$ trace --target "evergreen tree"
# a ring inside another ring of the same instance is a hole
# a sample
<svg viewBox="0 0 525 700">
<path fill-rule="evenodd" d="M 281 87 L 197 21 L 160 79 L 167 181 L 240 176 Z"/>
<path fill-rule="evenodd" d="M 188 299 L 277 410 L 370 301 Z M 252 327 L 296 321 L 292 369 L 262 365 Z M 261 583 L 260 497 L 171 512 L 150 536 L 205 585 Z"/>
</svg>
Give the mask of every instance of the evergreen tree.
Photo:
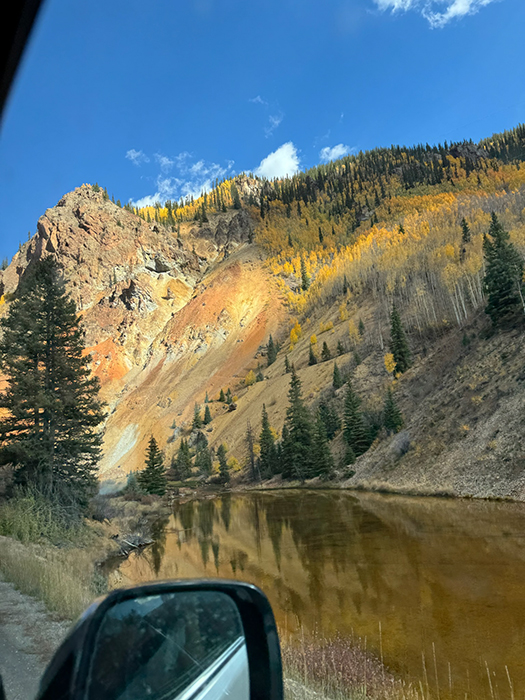
<svg viewBox="0 0 525 700">
<path fill-rule="evenodd" d="M 396 364 L 395 369 L 395 373 L 404 373 L 411 365 L 411 360 L 409 347 L 399 314 L 394 304 L 391 314 L 391 336 L 390 347 Z"/>
<path fill-rule="evenodd" d="M 331 453 L 324 422 L 318 410 L 316 418 L 313 443 L 312 448 L 312 475 L 327 478 L 333 470 L 334 466 L 333 457 Z"/>
<path fill-rule="evenodd" d="M 285 373 L 290 373 L 291 369 L 290 364 L 288 359 L 288 355 L 285 355 L 284 363 L 285 369 Z"/>
<path fill-rule="evenodd" d="M 257 369 L 258 370 L 256 376 L 256 382 L 259 382 L 264 381 L 264 376 L 260 367 L 259 365 Z"/>
<path fill-rule="evenodd" d="M 241 207 L 241 202 L 238 190 L 235 184 L 235 183 L 232 182 L 231 187 L 231 192 L 233 203 L 233 208 L 237 210 L 242 208 Z"/>
<path fill-rule="evenodd" d="M 284 479 L 292 479 L 295 475 L 293 469 L 293 448 L 289 430 L 285 422 L 282 431 L 281 436 L 279 469 Z"/>
<path fill-rule="evenodd" d="M 344 382 L 343 378 L 336 362 L 334 362 L 333 375 L 333 380 L 332 382 L 333 388 L 337 390 L 343 386 Z"/>
<path fill-rule="evenodd" d="M 49 257 L 39 261 L 28 270 L 6 315 L 0 323 L 3 333 L 0 343 L 0 370 L 8 383 L 0 398 L 0 408 L 6 410 L 0 421 L 0 464 L 15 464 L 15 479 L 18 484 L 31 485 L 69 505 L 78 504 L 83 507 L 96 489 L 96 468 L 100 455 L 101 435 L 97 429 L 103 419 L 102 405 L 98 399 L 99 381 L 90 377 L 89 358 L 84 356 L 84 334 L 73 302 L 66 293 L 60 267 L 54 259 Z"/>
<path fill-rule="evenodd" d="M 140 472 L 137 478 L 139 485 L 146 493 L 162 496 L 166 493 L 166 476 L 163 457 L 162 453 L 159 449 L 156 441 L 152 434 L 150 439 L 147 451 L 147 456 L 145 462 L 146 466 L 144 470 Z"/>
<path fill-rule="evenodd" d="M 172 458 L 171 470 L 176 480 L 182 481 L 190 477 L 192 464 L 190 451 L 188 442 L 183 439 L 181 439 L 177 455 Z"/>
<path fill-rule="evenodd" d="M 257 467 L 254 448 L 255 440 L 253 430 L 250 421 L 247 421 L 247 426 L 245 436 L 245 441 L 247 456 L 247 465 L 249 469 L 251 481 L 255 481 L 260 480 L 260 473 Z"/>
<path fill-rule="evenodd" d="M 360 408 L 360 400 L 353 388 L 350 382 L 348 381 L 344 407 L 344 426 L 343 430 L 345 441 L 352 449 L 356 457 L 366 452 L 369 446 L 369 439 Z"/>
<path fill-rule="evenodd" d="M 267 347 L 267 365 L 269 366 L 274 363 L 277 357 L 278 348 L 277 347 L 273 340 L 272 335 L 270 335 Z"/>
<path fill-rule="evenodd" d="M 331 354 L 327 344 L 326 341 L 323 341 L 322 351 L 321 353 L 322 361 L 327 361 L 331 359 Z"/>
<path fill-rule="evenodd" d="M 319 406 L 318 412 L 323 422 L 328 440 L 332 440 L 337 432 L 341 427 L 341 421 L 334 408 L 322 400 Z"/>
<path fill-rule="evenodd" d="M 206 404 L 203 422 L 207 426 L 212 420 L 210 409 L 208 404 Z"/>
<path fill-rule="evenodd" d="M 301 272 L 301 286 L 303 291 L 306 291 L 309 287 L 309 276 L 307 272 L 306 265 L 305 261 L 303 256 L 301 256 L 300 268 Z"/>
<path fill-rule="evenodd" d="M 221 387 L 219 398 L 219 402 L 223 402 L 224 403 L 226 401 L 224 391 Z"/>
<path fill-rule="evenodd" d="M 192 423 L 192 431 L 196 430 L 200 430 L 202 427 L 202 420 L 200 412 L 200 407 L 196 404 L 195 403 L 194 410 L 194 415 Z"/>
<path fill-rule="evenodd" d="M 462 233 L 462 244 L 460 254 L 460 261 L 463 262 L 466 256 L 466 248 L 467 244 L 471 242 L 471 236 L 470 229 L 467 222 L 465 218 L 463 218 L 461 223 Z"/>
<path fill-rule="evenodd" d="M 312 366 L 317 364 L 317 358 L 314 352 L 313 347 L 314 346 L 310 345 L 309 350 L 309 359 L 308 363 L 311 367 Z"/>
<path fill-rule="evenodd" d="M 289 433 L 290 444 L 289 448 L 290 470 L 293 477 L 303 480 L 311 476 L 312 458 L 311 454 L 313 430 L 310 414 L 302 399 L 301 388 L 301 383 L 294 368 L 292 368 L 289 395 L 289 406 L 286 413 L 286 422 Z"/>
<path fill-rule="evenodd" d="M 358 332 L 361 337 L 364 336 L 365 331 L 365 327 L 364 323 L 362 319 L 359 320 L 358 328 Z"/>
<path fill-rule="evenodd" d="M 227 461 L 226 455 L 227 449 L 222 442 L 217 451 L 217 456 L 219 463 L 219 476 L 221 483 L 226 484 L 230 479 L 230 473 Z"/>
<path fill-rule="evenodd" d="M 195 458 L 195 467 L 199 468 L 199 473 L 206 476 L 210 475 L 212 471 L 212 459 L 210 450 L 207 445 L 206 445 L 197 450 Z"/>
<path fill-rule="evenodd" d="M 228 405 L 232 404 L 233 400 L 232 394 L 230 388 L 228 387 L 225 400 Z"/>
<path fill-rule="evenodd" d="M 493 211 L 492 219 L 488 234 L 484 236 L 483 247 L 485 262 L 485 269 L 484 286 L 488 301 L 485 311 L 491 318 L 493 326 L 502 325 L 512 318 L 516 312 L 521 309 L 525 310 L 525 304 L 523 298 L 523 259 L 511 242 L 509 234 L 504 229 Z"/>
<path fill-rule="evenodd" d="M 392 391 L 389 387 L 387 394 L 383 411 L 383 420 L 385 428 L 389 432 L 397 433 L 403 425 L 403 419 L 400 411 L 395 402 Z"/>
<path fill-rule="evenodd" d="M 260 449 L 260 468 L 262 478 L 270 478 L 276 472 L 277 464 L 277 459 L 274 436 L 273 437 L 265 404 L 263 404 L 262 415 L 262 427 L 259 439 Z"/>
<path fill-rule="evenodd" d="M 461 223 L 462 233 L 462 240 L 463 244 L 467 244 L 470 243 L 471 239 L 471 235 L 469 226 L 465 218 L 463 218 Z"/>
</svg>

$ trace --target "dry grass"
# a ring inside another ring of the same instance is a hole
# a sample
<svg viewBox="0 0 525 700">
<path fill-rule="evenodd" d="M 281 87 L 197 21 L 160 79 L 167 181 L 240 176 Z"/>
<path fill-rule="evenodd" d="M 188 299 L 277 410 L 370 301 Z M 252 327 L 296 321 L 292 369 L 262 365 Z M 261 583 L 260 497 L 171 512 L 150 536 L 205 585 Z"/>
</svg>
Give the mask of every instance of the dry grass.
<svg viewBox="0 0 525 700">
<path fill-rule="evenodd" d="M 285 639 L 281 642 L 285 681 L 285 697 L 289 700 L 363 700 L 367 697 L 371 700 L 414 700 L 417 696 L 417 692 L 392 676 L 380 660 L 366 650 L 366 640 L 350 640 L 337 637 L 329 640 L 315 637 L 309 640 L 304 639 L 298 644 Z"/>
<path fill-rule="evenodd" d="M 71 620 L 76 618 L 96 597 L 106 590 L 105 579 L 97 574 L 93 549 L 67 548 L 62 549 L 48 545 L 25 545 L 6 537 L 0 537 L 0 558 L 2 575 L 23 593 L 33 596 L 43 601 L 47 608 L 62 618 Z"/>
<path fill-rule="evenodd" d="M 0 505 L 0 570 L 4 578 L 14 584 L 18 590 L 43 601 L 48 609 L 65 619 L 74 619 L 98 596 L 107 591 L 107 581 L 100 571 L 98 564 L 118 553 L 118 545 L 113 537 L 132 533 L 147 534 L 151 517 L 158 513 L 158 504 L 154 506 L 116 499 L 108 499 L 97 505 L 100 523 L 93 520 L 80 520 L 69 522 L 48 503 L 38 495 L 25 493 Z"/>
</svg>

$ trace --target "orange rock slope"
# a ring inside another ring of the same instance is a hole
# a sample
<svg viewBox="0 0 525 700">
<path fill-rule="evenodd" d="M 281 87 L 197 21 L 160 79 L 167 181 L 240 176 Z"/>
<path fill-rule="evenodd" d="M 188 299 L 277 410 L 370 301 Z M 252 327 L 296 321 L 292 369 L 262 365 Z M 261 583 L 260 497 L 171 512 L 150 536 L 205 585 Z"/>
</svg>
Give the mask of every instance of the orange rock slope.
<svg viewBox="0 0 525 700">
<path fill-rule="evenodd" d="M 124 480 L 126 474 L 143 466 L 146 445 L 152 432 L 168 451 L 175 424 L 180 427 L 192 419 L 194 402 L 202 403 L 207 392 L 210 398 L 229 385 L 234 389 L 270 333 L 275 333 L 285 313 L 272 279 L 263 268 L 263 257 L 258 248 L 249 242 L 252 238 L 252 222 L 244 209 L 214 216 L 206 226 L 183 224 L 179 234 L 155 223 L 149 223 L 104 199 L 102 191 L 94 191 L 90 185 L 83 185 L 65 196 L 39 219 L 36 235 L 22 247 L 6 270 L 0 273 L 0 295 L 13 292 L 30 264 L 45 255 L 55 255 L 63 266 L 67 287 L 84 320 L 87 350 L 92 356 L 92 369 L 101 381 L 103 398 L 108 404 L 103 455 L 100 467 L 101 478 L 107 485 Z M 211 410 L 217 412 L 222 406 L 214 405 Z"/>
</svg>

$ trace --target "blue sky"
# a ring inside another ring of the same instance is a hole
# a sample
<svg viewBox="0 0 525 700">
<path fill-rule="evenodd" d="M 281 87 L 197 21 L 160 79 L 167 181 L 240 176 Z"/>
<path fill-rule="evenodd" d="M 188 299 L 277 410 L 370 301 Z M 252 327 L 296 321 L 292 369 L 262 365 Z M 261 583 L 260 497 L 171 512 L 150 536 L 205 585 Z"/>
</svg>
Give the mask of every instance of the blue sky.
<svg viewBox="0 0 525 700">
<path fill-rule="evenodd" d="M 88 3 L 48 0 L 41 14 L 6 111 L 0 135 L 0 258 L 11 257 L 48 207 L 54 206 L 63 194 L 85 182 L 98 182 L 123 202 L 172 198 L 201 190 L 209 181 L 242 171 L 256 171 L 270 177 L 314 165 L 324 159 L 378 146 L 481 138 L 525 120 L 525 42 L 525 3 L 521 0 L 289 0 L 267 0 L 262 4 L 235 0 L 149 0 L 92 0 Z"/>
</svg>

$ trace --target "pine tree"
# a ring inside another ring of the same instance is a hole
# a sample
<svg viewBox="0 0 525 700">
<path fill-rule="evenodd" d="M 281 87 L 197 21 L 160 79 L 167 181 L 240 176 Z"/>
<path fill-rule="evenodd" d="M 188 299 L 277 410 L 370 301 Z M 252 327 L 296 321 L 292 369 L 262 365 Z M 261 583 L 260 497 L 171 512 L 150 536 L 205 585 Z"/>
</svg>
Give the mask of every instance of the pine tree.
<svg viewBox="0 0 525 700">
<path fill-rule="evenodd" d="M 465 218 L 463 218 L 461 223 L 462 233 L 462 244 L 460 254 L 460 261 L 463 262 L 465 258 L 466 254 L 466 246 L 471 240 L 471 236 L 470 229 L 467 222 Z"/>
<path fill-rule="evenodd" d="M 313 443 L 312 448 L 312 475 L 327 478 L 333 470 L 334 466 L 333 458 L 329 447 L 327 435 L 323 419 L 318 410 L 316 418 Z"/>
<path fill-rule="evenodd" d="M 301 256 L 300 268 L 301 274 L 301 286 L 303 291 L 306 291 L 309 287 L 309 276 L 307 272 L 306 265 L 305 261 L 303 256 Z"/>
<path fill-rule="evenodd" d="M 200 413 L 200 407 L 196 404 L 195 403 L 194 410 L 194 415 L 192 423 L 192 430 L 200 430 L 202 427 L 202 419 Z"/>
<path fill-rule="evenodd" d="M 344 407 L 344 426 L 343 430 L 345 441 L 352 449 L 356 457 L 366 452 L 369 446 L 369 439 L 360 408 L 360 400 L 353 388 L 350 382 L 348 381 Z"/>
<path fill-rule="evenodd" d="M 233 401 L 233 399 L 231 391 L 229 387 L 228 388 L 226 394 L 225 402 L 229 405 L 231 405 Z"/>
<path fill-rule="evenodd" d="M 210 409 L 208 404 L 206 404 L 203 422 L 207 426 L 212 420 Z"/>
<path fill-rule="evenodd" d="M 211 474 L 213 465 L 212 460 L 210 449 L 206 445 L 197 450 L 195 458 L 195 467 L 199 468 L 199 473 L 208 476 Z"/>
<path fill-rule="evenodd" d="M 328 440 L 332 440 L 337 432 L 341 427 L 341 421 L 334 408 L 322 400 L 319 406 L 318 412 L 324 424 Z"/>
<path fill-rule="evenodd" d="M 290 443 L 289 448 L 290 470 L 293 477 L 303 480 L 311 476 L 312 458 L 311 452 L 313 431 L 310 414 L 302 399 L 301 388 L 301 383 L 293 367 L 292 369 L 289 393 L 290 403 L 286 413 L 286 422 L 289 434 Z"/>
<path fill-rule="evenodd" d="M 322 361 L 327 361 L 331 359 L 331 354 L 327 344 L 324 340 L 323 343 L 321 355 Z"/>
<path fill-rule="evenodd" d="M 288 359 L 288 355 L 285 355 L 284 363 L 285 369 L 285 373 L 290 373 L 291 369 L 290 364 Z"/>
<path fill-rule="evenodd" d="M 250 422 L 248 419 L 245 437 L 245 441 L 247 457 L 247 464 L 249 471 L 251 480 L 254 481 L 260 480 L 260 474 L 256 462 L 254 446 L 255 444 L 255 439 L 252 427 Z"/>
<path fill-rule="evenodd" d="M 309 351 L 309 359 L 308 363 L 311 367 L 312 366 L 317 364 L 317 358 L 313 350 L 313 346 L 311 345 L 310 344 Z"/>
<path fill-rule="evenodd" d="M 219 398 L 219 402 L 225 403 L 224 402 L 226 401 L 224 391 L 221 387 Z"/>
<path fill-rule="evenodd" d="M 162 496 L 166 493 L 166 476 L 163 457 L 162 453 L 159 449 L 155 439 L 152 434 L 149 442 L 145 464 L 145 469 L 138 475 L 137 480 L 141 488 L 147 493 Z"/>
<path fill-rule="evenodd" d="M 343 378 L 336 362 L 334 362 L 333 375 L 333 380 L 332 382 L 333 388 L 337 390 L 343 386 L 344 382 Z"/>
<path fill-rule="evenodd" d="M 259 439 L 260 449 L 260 468 L 262 478 L 270 478 L 276 471 L 277 464 L 275 442 L 271 429 L 265 404 L 263 404 L 262 413 L 262 427 Z"/>
<path fill-rule="evenodd" d="M 358 328 L 358 332 L 361 337 L 364 336 L 365 331 L 365 327 L 364 323 L 362 319 L 359 320 Z"/>
<path fill-rule="evenodd" d="M 492 219 L 488 234 L 484 236 L 483 247 L 485 262 L 485 269 L 484 286 L 488 301 L 485 311 L 491 318 L 493 326 L 502 325 L 512 318 L 521 307 L 525 312 L 525 304 L 523 298 L 523 259 L 511 242 L 509 234 L 504 229 L 493 211 Z"/>
<path fill-rule="evenodd" d="M 190 476 L 192 467 L 190 450 L 187 441 L 181 439 L 178 451 L 177 456 L 174 455 L 172 459 L 171 470 L 173 473 L 176 480 L 182 481 L 186 479 Z"/>
<path fill-rule="evenodd" d="M 396 365 L 395 369 L 396 373 L 404 373 L 411 365 L 411 360 L 409 347 L 399 314 L 394 304 L 391 314 L 391 337 L 390 346 Z"/>
<path fill-rule="evenodd" d="M 3 334 L 0 344 L 0 369 L 8 384 L 0 397 L 0 408 L 6 410 L 0 421 L 0 464 L 15 464 L 15 481 L 22 485 L 30 484 L 67 504 L 85 506 L 96 488 L 96 468 L 100 455 L 101 436 L 98 427 L 103 420 L 102 405 L 98 399 L 99 381 L 90 377 L 89 358 L 84 356 L 84 334 L 73 302 L 66 293 L 60 267 L 50 256 L 39 261 L 28 270 L 6 315 L 0 323 Z"/>
<path fill-rule="evenodd" d="M 222 484 L 227 483 L 230 479 L 230 473 L 227 461 L 226 455 L 227 449 L 222 442 L 217 451 L 217 456 L 219 463 L 219 478 Z"/>
<path fill-rule="evenodd" d="M 392 391 L 389 387 L 387 394 L 383 411 L 383 422 L 386 429 L 389 432 L 397 433 L 403 425 L 403 419 L 400 411 L 395 402 Z"/>
<path fill-rule="evenodd" d="M 273 340 L 272 335 L 270 335 L 267 346 L 267 365 L 269 366 L 274 363 L 277 357 L 278 348 L 277 347 Z"/>
<path fill-rule="evenodd" d="M 233 203 L 233 208 L 237 210 L 242 208 L 241 207 L 241 202 L 238 190 L 235 184 L 232 181 L 231 188 L 231 192 Z"/>
</svg>

